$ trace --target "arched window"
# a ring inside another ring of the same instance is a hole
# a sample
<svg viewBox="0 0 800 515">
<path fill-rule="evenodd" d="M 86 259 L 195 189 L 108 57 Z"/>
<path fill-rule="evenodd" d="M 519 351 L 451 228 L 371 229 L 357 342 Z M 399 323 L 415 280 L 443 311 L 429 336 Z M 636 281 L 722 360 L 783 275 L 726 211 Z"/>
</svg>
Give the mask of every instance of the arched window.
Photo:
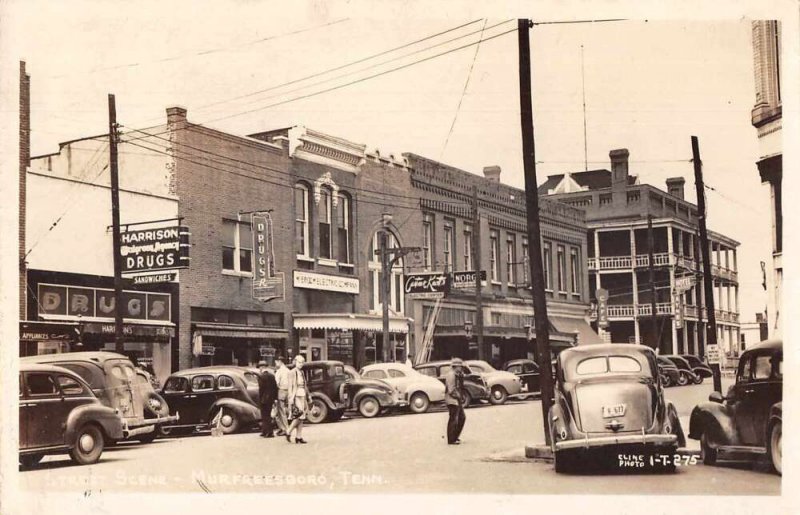
<svg viewBox="0 0 800 515">
<path fill-rule="evenodd" d="M 384 231 L 377 231 L 373 236 L 370 247 L 368 268 L 369 270 L 368 280 L 371 293 L 370 302 L 370 310 L 374 311 L 378 311 L 382 310 L 383 299 L 381 295 L 381 289 L 382 269 L 381 258 L 375 251 L 380 248 L 380 234 Z M 392 267 L 389 279 L 389 308 L 397 314 L 402 314 L 404 310 L 403 265 L 402 257 L 396 261 Z M 387 236 L 387 241 L 386 245 L 387 249 L 398 248 L 399 245 L 395 236 L 390 232 L 386 232 Z"/>
<path fill-rule="evenodd" d="M 295 203 L 295 241 L 297 256 L 310 257 L 310 252 L 309 245 L 310 241 L 309 230 L 309 190 L 307 186 L 301 183 L 295 185 L 294 205 Z"/>
</svg>

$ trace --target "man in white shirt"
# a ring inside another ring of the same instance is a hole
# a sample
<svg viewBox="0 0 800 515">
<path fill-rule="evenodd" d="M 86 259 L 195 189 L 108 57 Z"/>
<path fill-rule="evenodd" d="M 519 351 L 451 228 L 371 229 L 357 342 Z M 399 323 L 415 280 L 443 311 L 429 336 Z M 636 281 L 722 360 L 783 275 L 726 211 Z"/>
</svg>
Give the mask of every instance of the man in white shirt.
<svg viewBox="0 0 800 515">
<path fill-rule="evenodd" d="M 287 413 L 286 415 L 288 394 L 288 376 L 289 370 L 285 365 L 283 356 L 275 356 L 275 363 L 276 368 L 275 377 L 278 388 L 278 401 L 276 404 L 276 411 L 274 419 L 278 430 L 278 436 L 284 436 L 288 428 Z"/>
</svg>

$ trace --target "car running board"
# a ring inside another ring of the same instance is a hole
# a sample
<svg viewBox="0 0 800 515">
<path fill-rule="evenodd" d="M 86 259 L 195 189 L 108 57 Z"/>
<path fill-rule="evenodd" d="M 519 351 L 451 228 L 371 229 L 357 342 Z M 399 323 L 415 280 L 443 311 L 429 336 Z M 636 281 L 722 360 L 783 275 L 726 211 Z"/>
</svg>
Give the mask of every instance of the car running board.
<svg viewBox="0 0 800 515">
<path fill-rule="evenodd" d="M 767 451 L 765 447 L 751 446 L 719 446 L 717 450 L 719 454 L 719 459 L 734 459 L 735 457 L 744 455 L 747 456 L 765 456 Z"/>
</svg>

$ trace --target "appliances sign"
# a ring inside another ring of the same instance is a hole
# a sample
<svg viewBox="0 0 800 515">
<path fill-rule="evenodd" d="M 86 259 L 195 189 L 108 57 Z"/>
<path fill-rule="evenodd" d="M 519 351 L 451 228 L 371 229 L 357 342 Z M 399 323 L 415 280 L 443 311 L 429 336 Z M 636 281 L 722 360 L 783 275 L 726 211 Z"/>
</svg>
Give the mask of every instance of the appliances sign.
<svg viewBox="0 0 800 515">
<path fill-rule="evenodd" d="M 119 245 L 122 262 L 122 274 L 130 274 L 144 272 L 185 268 L 189 268 L 189 232 L 188 227 L 177 225 L 172 226 L 128 231 L 121 232 Z"/>
</svg>

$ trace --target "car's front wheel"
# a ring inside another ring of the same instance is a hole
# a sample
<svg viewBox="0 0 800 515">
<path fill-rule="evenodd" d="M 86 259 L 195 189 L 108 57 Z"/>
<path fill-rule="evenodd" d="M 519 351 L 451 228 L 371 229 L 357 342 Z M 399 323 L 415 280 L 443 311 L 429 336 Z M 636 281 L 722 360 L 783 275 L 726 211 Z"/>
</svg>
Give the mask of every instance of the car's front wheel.
<svg viewBox="0 0 800 515">
<path fill-rule="evenodd" d="M 472 396 L 469 391 L 464 391 L 464 395 L 462 401 L 462 407 L 465 408 L 469 407 L 473 402 L 473 400 Z"/>
<path fill-rule="evenodd" d="M 782 475 L 782 423 L 779 419 L 770 426 L 768 444 L 768 453 L 774 470 L 780 475 Z"/>
<path fill-rule="evenodd" d="M 380 414 L 381 409 L 379 401 L 375 397 L 371 396 L 366 396 L 359 401 L 358 410 L 362 417 L 367 418 L 373 418 Z"/>
<path fill-rule="evenodd" d="M 711 447 L 708 440 L 707 432 L 704 431 L 701 435 L 700 439 L 701 455 L 701 459 L 705 465 L 715 465 L 717 460 L 717 450 Z"/>
<path fill-rule="evenodd" d="M 698 385 L 703 383 L 704 379 L 700 374 L 697 374 L 694 378 L 693 382 L 695 383 L 693 384 L 698 384 Z"/>
<path fill-rule="evenodd" d="M 321 399 L 317 398 L 313 398 L 307 416 L 309 423 L 315 424 L 324 422 L 328 417 L 329 410 L 327 404 Z"/>
<path fill-rule="evenodd" d="M 492 388 L 490 399 L 491 404 L 498 405 L 504 404 L 507 400 L 508 394 L 504 387 L 500 386 L 496 386 Z"/>
<path fill-rule="evenodd" d="M 690 381 L 688 375 L 682 372 L 681 372 L 678 379 L 678 385 L 683 386 L 687 385 Z"/>
<path fill-rule="evenodd" d="M 70 451 L 70 455 L 73 461 L 82 465 L 91 464 L 98 461 L 104 449 L 104 441 L 102 433 L 98 427 L 92 424 L 88 424 L 81 427 L 76 434 L 73 448 Z"/>
<path fill-rule="evenodd" d="M 236 412 L 228 408 L 220 408 L 219 415 L 220 415 L 219 424 L 221 430 L 223 434 L 232 434 L 238 431 L 241 424 L 241 422 Z"/>
<path fill-rule="evenodd" d="M 430 406 L 430 401 L 428 397 L 425 393 L 421 392 L 415 392 L 412 396 L 409 402 L 409 407 L 412 412 L 418 414 L 427 412 Z"/>
<path fill-rule="evenodd" d="M 662 375 L 661 376 L 661 380 L 663 387 L 668 387 L 672 386 L 672 382 L 668 374 L 664 374 Z"/>
</svg>

